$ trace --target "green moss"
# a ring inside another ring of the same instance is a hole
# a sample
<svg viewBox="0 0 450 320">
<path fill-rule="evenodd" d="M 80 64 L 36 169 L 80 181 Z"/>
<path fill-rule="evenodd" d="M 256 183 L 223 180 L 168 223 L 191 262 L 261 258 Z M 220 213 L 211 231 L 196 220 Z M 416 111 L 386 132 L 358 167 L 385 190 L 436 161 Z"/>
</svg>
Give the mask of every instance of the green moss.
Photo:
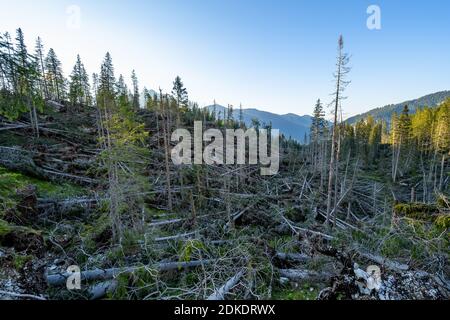
<svg viewBox="0 0 450 320">
<path fill-rule="evenodd" d="M 26 263 L 32 260 L 33 258 L 32 256 L 26 255 L 15 254 L 13 258 L 13 263 L 14 267 L 16 270 L 20 270 L 24 267 Z"/>
<path fill-rule="evenodd" d="M 272 294 L 272 299 L 275 300 L 316 300 L 318 296 L 319 292 L 320 291 L 316 288 L 306 285 L 301 288 L 295 289 L 287 289 L 279 288 L 275 290 Z"/>
<path fill-rule="evenodd" d="M 6 235 L 10 233 L 11 232 L 11 228 L 7 222 L 3 220 L 0 220 L 0 238 L 1 238 Z"/>
<path fill-rule="evenodd" d="M 28 227 L 20 226 L 13 225 L 9 224 L 3 220 L 0 220 L 0 246 L 4 246 L 13 247 L 19 251 L 25 250 L 29 248 L 33 250 L 40 250 L 44 244 L 41 232 Z"/>
<path fill-rule="evenodd" d="M 292 236 L 289 235 L 278 237 L 275 237 L 268 240 L 269 247 L 278 252 L 288 253 L 294 251 L 296 248 L 296 243 L 292 240 Z"/>
<path fill-rule="evenodd" d="M 136 271 L 130 274 L 122 274 L 117 277 L 118 283 L 117 289 L 112 293 L 108 295 L 108 299 L 121 300 L 138 299 L 142 299 L 150 293 L 155 291 L 155 287 L 151 284 L 156 284 L 156 280 L 158 273 L 157 271 L 141 266 L 143 267 L 136 270 Z M 134 289 L 131 291 L 127 290 L 130 288 Z"/>
<path fill-rule="evenodd" d="M 435 221 L 435 225 L 440 229 L 445 229 L 443 230 L 450 228 L 450 215 L 448 214 L 445 214 L 438 216 Z"/>
<path fill-rule="evenodd" d="M 397 235 L 396 235 L 387 239 L 382 243 L 381 248 L 381 252 L 383 256 L 395 258 L 395 257 L 402 256 L 402 252 L 406 251 L 409 252 L 413 246 L 413 243 L 408 239 L 404 237 Z"/>
<path fill-rule="evenodd" d="M 85 247 L 89 250 L 95 252 L 98 247 L 110 244 L 111 238 L 110 229 L 111 231 L 111 222 L 107 214 L 102 214 L 98 219 L 94 220 L 93 224 L 88 224 L 84 225 L 80 234 L 83 241 Z"/>
<path fill-rule="evenodd" d="M 433 220 L 434 216 L 438 211 L 438 208 L 434 205 L 425 204 L 419 203 L 413 203 L 409 204 L 396 204 L 394 207 L 394 212 L 398 215 L 414 219 L 427 220 Z"/>
<path fill-rule="evenodd" d="M 449 208 L 450 200 L 450 199 L 449 199 L 443 195 L 442 195 L 438 198 L 437 202 L 439 207 L 445 208 Z"/>
<path fill-rule="evenodd" d="M 23 188 L 29 185 L 35 185 L 37 188 L 38 197 L 45 198 L 50 198 L 63 199 L 87 194 L 86 190 L 79 186 L 66 183 L 61 184 L 45 181 L 8 170 L 0 166 L 0 198 L 12 200 L 16 198 L 16 190 Z"/>
</svg>

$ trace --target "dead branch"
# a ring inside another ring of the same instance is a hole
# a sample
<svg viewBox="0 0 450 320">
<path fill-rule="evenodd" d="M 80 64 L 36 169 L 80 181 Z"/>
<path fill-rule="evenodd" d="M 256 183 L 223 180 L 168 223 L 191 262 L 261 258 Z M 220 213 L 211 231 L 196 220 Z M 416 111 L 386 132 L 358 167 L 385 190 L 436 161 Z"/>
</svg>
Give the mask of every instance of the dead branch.
<svg viewBox="0 0 450 320">
<path fill-rule="evenodd" d="M 217 290 L 211 295 L 209 296 L 207 300 L 215 300 L 213 301 L 219 300 L 223 300 L 225 299 L 225 295 L 235 286 L 236 286 L 239 281 L 243 275 L 244 274 L 244 270 L 240 270 L 236 275 L 231 278 L 221 287 Z"/>
</svg>

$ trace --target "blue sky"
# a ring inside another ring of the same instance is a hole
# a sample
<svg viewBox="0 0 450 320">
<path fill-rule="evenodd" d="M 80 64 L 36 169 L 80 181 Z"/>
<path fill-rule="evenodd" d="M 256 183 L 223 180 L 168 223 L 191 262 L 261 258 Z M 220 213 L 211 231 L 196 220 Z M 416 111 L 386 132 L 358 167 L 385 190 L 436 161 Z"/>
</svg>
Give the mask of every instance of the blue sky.
<svg viewBox="0 0 450 320">
<path fill-rule="evenodd" d="M 214 99 L 221 104 L 243 105 L 277 113 L 310 114 L 317 98 L 327 102 L 331 100 L 330 94 L 333 90 L 332 75 L 334 68 L 338 34 L 344 35 L 347 50 L 352 56 L 350 78 L 352 82 L 347 91 L 348 98 L 343 105 L 345 117 L 356 114 L 372 108 L 403 101 L 437 91 L 450 89 L 450 2 L 445 0 L 412 1 L 394 0 L 385 1 L 375 0 L 310 1 L 294 0 L 149 0 L 145 1 L 77 0 L 68 1 L 56 0 L 22 0 L 12 1 L 0 0 L 0 32 L 13 32 L 18 26 L 23 28 L 29 48 L 34 48 L 35 38 L 40 34 L 47 49 L 53 47 L 64 65 L 64 72 L 68 75 L 79 52 L 89 72 L 97 72 L 106 51 L 111 51 L 117 74 L 122 73 L 129 78 L 132 68 L 136 70 L 142 86 L 169 91 L 175 75 L 180 75 L 189 91 L 191 99 L 203 105 L 211 104 Z M 366 26 L 368 5 L 377 4 L 381 10 L 381 30 L 369 30 Z M 70 28 L 66 25 L 70 17 L 66 10 L 71 4 L 80 7 L 80 28 Z"/>
</svg>

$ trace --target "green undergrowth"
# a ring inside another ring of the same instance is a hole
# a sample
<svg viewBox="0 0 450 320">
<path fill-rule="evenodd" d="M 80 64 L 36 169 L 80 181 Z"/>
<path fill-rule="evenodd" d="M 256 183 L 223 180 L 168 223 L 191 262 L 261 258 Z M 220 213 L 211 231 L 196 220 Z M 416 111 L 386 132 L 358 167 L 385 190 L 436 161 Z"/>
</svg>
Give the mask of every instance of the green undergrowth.
<svg viewBox="0 0 450 320">
<path fill-rule="evenodd" d="M 15 190 L 23 188 L 29 185 L 35 185 L 37 188 L 37 193 L 38 197 L 47 198 L 68 198 L 78 196 L 86 195 L 86 189 L 80 186 L 68 183 L 56 183 L 42 180 L 32 177 L 30 177 L 20 173 L 11 171 L 5 168 L 0 166 L 0 196 L 6 197 L 15 193 Z"/>
<path fill-rule="evenodd" d="M 58 183 L 41 180 L 33 177 L 30 177 L 20 173 L 11 171 L 5 168 L 0 166 L 0 217 L 3 211 L 13 208 L 18 202 L 17 191 L 23 189 L 28 186 L 31 185 L 35 186 L 37 190 L 37 197 L 40 198 L 63 199 L 86 195 L 87 193 L 86 189 L 80 186 L 68 183 Z"/>
<path fill-rule="evenodd" d="M 364 250 L 392 259 L 412 265 L 419 265 L 425 261 L 430 261 L 450 247 L 450 239 L 448 229 L 450 222 L 448 214 L 440 214 L 438 209 L 435 205 L 413 204 L 395 205 L 394 212 L 398 213 L 398 219 L 392 220 L 391 217 L 380 217 L 374 220 L 371 227 L 366 226 L 363 230 L 338 230 L 333 234 L 335 238 L 332 242 L 335 247 L 345 247 L 364 248 Z"/>
<path fill-rule="evenodd" d="M 319 289 L 314 286 L 306 284 L 298 288 L 286 288 L 281 286 L 274 289 L 272 293 L 272 299 L 275 300 L 316 300 L 320 291 Z"/>
</svg>

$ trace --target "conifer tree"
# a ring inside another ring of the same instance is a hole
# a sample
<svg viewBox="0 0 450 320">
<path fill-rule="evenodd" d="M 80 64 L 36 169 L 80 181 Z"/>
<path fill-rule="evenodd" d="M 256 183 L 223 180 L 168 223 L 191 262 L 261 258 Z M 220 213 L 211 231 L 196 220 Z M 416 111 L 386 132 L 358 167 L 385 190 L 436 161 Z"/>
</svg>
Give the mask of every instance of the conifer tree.
<svg viewBox="0 0 450 320">
<path fill-rule="evenodd" d="M 77 55 L 77 60 L 75 64 L 71 75 L 70 76 L 69 95 L 69 99 L 72 104 L 73 105 L 77 104 L 81 105 L 85 104 L 86 105 L 90 104 L 90 88 L 89 79 L 87 73 L 79 55 Z"/>
<path fill-rule="evenodd" d="M 36 69 L 36 65 L 29 55 L 26 47 L 22 30 L 17 28 L 15 57 L 18 66 L 17 70 L 18 90 L 19 97 L 28 108 L 30 116 L 30 122 L 36 137 L 39 137 L 39 128 L 36 104 L 40 104 L 41 105 L 37 89 L 38 85 L 38 73 Z"/>
<path fill-rule="evenodd" d="M 20 116 L 21 113 L 26 112 L 28 108 L 19 94 L 18 73 L 20 66 L 17 61 L 15 55 L 15 51 L 9 32 L 2 35 L 0 33 L 0 74 L 1 78 L 0 103 L 0 115 L 12 120 Z"/>
<path fill-rule="evenodd" d="M 326 126 L 325 113 L 323 109 L 323 106 L 320 99 L 318 99 L 314 109 L 312 123 L 310 129 L 310 139 L 312 150 L 312 156 L 314 167 L 317 170 L 317 166 L 319 155 L 320 157 L 319 150 L 319 146 L 325 130 Z"/>
<path fill-rule="evenodd" d="M 240 128 L 244 128 L 245 124 L 244 122 L 243 111 L 242 104 L 240 104 L 239 111 L 239 124 Z"/>
<path fill-rule="evenodd" d="M 145 167 L 145 162 L 136 161 L 136 157 L 145 158 L 146 149 L 141 146 L 145 137 L 144 126 L 136 121 L 128 93 L 128 89 L 121 75 L 116 83 L 111 55 L 107 53 L 103 62 L 98 82 L 97 104 L 100 114 L 102 131 L 100 137 L 102 148 L 101 158 L 107 172 L 107 182 L 109 198 L 109 216 L 111 221 L 114 242 L 120 243 L 123 235 L 122 215 L 126 214 L 128 218 L 137 223 L 135 216 L 136 212 L 141 212 L 142 208 L 141 198 L 136 197 L 145 187 L 145 182 L 139 178 L 138 172 L 142 173 Z"/>
<path fill-rule="evenodd" d="M 437 121 L 434 142 L 437 153 L 438 151 L 441 155 L 441 166 L 439 182 L 439 190 L 442 191 L 444 179 L 445 167 L 446 160 L 450 153 L 450 99 L 447 99 L 439 108 L 437 111 Z"/>
<path fill-rule="evenodd" d="M 399 166 L 407 167 L 410 159 L 412 133 L 411 129 L 412 127 L 411 118 L 409 114 L 409 109 L 407 105 L 405 105 L 401 114 L 398 116 L 394 113 L 392 120 L 392 128 L 391 132 L 392 138 L 393 158 L 392 165 L 392 178 L 394 182 L 396 182 Z"/>
<path fill-rule="evenodd" d="M 173 87 L 172 94 L 174 96 L 177 103 L 177 107 L 180 108 L 186 108 L 188 105 L 188 94 L 187 90 L 184 86 L 183 82 L 179 76 L 178 75 L 173 83 Z"/>
<path fill-rule="evenodd" d="M 49 95 L 45 74 L 44 53 L 44 46 L 42 41 L 40 37 L 38 37 L 36 41 L 35 51 L 35 55 L 37 62 L 39 73 L 39 79 L 41 88 L 42 96 L 46 98 L 44 99 L 49 99 Z"/>
<path fill-rule="evenodd" d="M 51 99 L 60 101 L 65 98 L 66 85 L 66 81 L 63 75 L 61 63 L 57 57 L 55 52 L 52 47 L 49 51 L 45 60 L 46 70 L 46 81 L 48 86 L 49 94 Z"/>
<path fill-rule="evenodd" d="M 133 90 L 133 106 L 134 110 L 139 110 L 140 108 L 140 97 L 138 80 L 136 74 L 135 70 L 133 70 L 131 75 Z"/>
</svg>

